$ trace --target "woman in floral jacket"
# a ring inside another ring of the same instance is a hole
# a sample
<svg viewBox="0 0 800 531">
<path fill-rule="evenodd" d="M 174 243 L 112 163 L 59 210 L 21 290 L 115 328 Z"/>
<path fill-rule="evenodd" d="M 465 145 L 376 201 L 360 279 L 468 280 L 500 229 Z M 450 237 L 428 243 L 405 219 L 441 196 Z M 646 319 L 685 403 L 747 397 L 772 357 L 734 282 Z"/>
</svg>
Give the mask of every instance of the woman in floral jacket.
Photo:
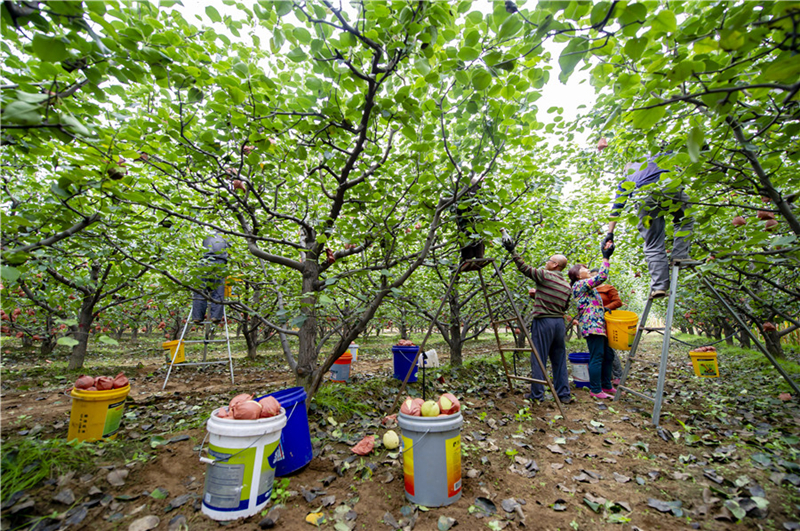
<svg viewBox="0 0 800 531">
<path fill-rule="evenodd" d="M 613 244 L 607 249 L 603 248 L 602 252 L 604 259 L 597 275 L 593 275 L 585 265 L 577 264 L 569 269 L 568 274 L 572 287 L 572 295 L 577 305 L 579 316 L 579 328 L 581 335 L 585 337 L 590 355 L 589 367 L 590 385 L 590 396 L 602 399 L 612 398 L 616 390 L 612 388 L 611 382 L 614 353 L 608 343 L 604 314 L 604 308 L 602 300 L 596 288 L 608 278 L 609 266 L 609 259 L 614 250 Z"/>
</svg>

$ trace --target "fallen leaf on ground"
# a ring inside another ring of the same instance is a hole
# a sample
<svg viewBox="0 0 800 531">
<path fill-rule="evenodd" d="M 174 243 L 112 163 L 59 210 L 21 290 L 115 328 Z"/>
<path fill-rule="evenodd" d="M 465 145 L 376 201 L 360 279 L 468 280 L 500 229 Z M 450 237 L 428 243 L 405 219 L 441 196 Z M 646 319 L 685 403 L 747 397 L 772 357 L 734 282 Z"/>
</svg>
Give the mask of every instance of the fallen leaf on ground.
<svg viewBox="0 0 800 531">
<path fill-rule="evenodd" d="M 364 437 L 361 441 L 351 448 L 351 451 L 359 455 L 363 456 L 367 455 L 373 451 L 374 447 L 374 436 L 369 435 Z"/>
</svg>

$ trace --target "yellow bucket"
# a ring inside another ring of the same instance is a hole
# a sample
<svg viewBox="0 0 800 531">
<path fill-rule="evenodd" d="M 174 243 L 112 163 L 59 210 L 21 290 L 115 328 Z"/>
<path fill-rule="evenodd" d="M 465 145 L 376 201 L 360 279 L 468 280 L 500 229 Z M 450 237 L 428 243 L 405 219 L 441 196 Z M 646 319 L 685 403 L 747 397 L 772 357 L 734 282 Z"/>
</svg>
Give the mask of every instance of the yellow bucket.
<svg viewBox="0 0 800 531">
<path fill-rule="evenodd" d="M 232 290 L 234 282 L 241 282 L 241 277 L 231 276 L 225 278 L 224 297 L 228 298 L 232 297 L 233 292 Z"/>
<path fill-rule="evenodd" d="M 130 389 L 130 384 L 123 388 L 104 391 L 90 391 L 75 389 L 71 390 L 72 405 L 67 439 L 91 442 L 101 439 L 115 439 L 119 429 L 124 411 L 125 401 Z"/>
<path fill-rule="evenodd" d="M 719 372 L 716 352 L 699 352 L 692 351 L 689 353 L 695 373 L 696 377 L 715 378 L 719 377 Z"/>
<path fill-rule="evenodd" d="M 181 363 L 185 362 L 184 344 L 178 340 L 175 340 L 162 343 L 162 348 L 170 350 L 170 360 L 174 359 L 174 363 Z M 176 353 L 176 348 L 177 350 L 177 356 Z M 179 342 L 180 344 L 178 349 Z"/>
<path fill-rule="evenodd" d="M 632 311 L 615 310 L 605 314 L 605 318 L 609 343 L 610 347 L 615 349 L 630 350 L 637 332 L 638 315 Z"/>
</svg>

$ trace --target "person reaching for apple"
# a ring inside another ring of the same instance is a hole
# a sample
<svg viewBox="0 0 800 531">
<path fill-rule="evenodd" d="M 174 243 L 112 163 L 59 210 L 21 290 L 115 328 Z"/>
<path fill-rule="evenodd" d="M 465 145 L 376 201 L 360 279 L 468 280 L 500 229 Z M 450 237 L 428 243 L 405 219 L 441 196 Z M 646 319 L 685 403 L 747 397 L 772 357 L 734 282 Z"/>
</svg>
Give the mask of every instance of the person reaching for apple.
<svg viewBox="0 0 800 531">
<path fill-rule="evenodd" d="M 614 352 L 609 346 L 604 316 L 605 312 L 602 298 L 596 289 L 607 280 L 609 272 L 609 260 L 614 250 L 614 243 L 602 242 L 601 249 L 603 260 L 602 265 L 597 274 L 593 275 L 585 265 L 577 264 L 571 267 L 568 272 L 572 293 L 578 309 L 579 332 L 586 340 L 590 356 L 589 366 L 590 388 L 590 397 L 604 399 L 613 398 L 616 391 L 612 386 L 612 371 Z"/>
<path fill-rule="evenodd" d="M 666 213 L 672 212 L 675 238 L 673 244 L 672 259 L 675 264 L 689 259 L 690 243 L 689 239 L 694 225 L 694 219 L 686 214 L 689 198 L 680 185 L 680 180 L 673 181 L 663 175 L 671 172 L 658 166 L 656 160 L 672 155 L 672 152 L 658 153 L 644 161 L 628 164 L 625 168 L 626 173 L 632 170 L 619 185 L 615 200 L 610 215 L 613 220 L 608 223 L 608 232 L 602 243 L 612 242 L 617 221 L 628 199 L 639 189 L 648 185 L 659 185 L 642 198 L 638 213 L 639 219 L 638 230 L 644 241 L 643 248 L 651 279 L 650 299 L 665 297 L 669 287 L 669 263 L 666 250 Z"/>
<path fill-rule="evenodd" d="M 521 273 L 535 281 L 533 320 L 531 324 L 531 339 L 546 369 L 548 358 L 552 364 L 553 386 L 562 404 L 570 404 L 571 398 L 566 362 L 565 327 L 564 316 L 570 297 L 570 285 L 562 272 L 567 264 L 567 258 L 560 254 L 553 255 L 546 261 L 544 269 L 537 269 L 527 265 L 515 251 L 516 243 L 503 229 L 502 245 L 511 254 L 516 266 Z M 534 400 L 542 400 L 544 396 L 544 388 L 542 384 L 532 383 L 529 397 Z M 531 352 L 531 378 L 544 380 L 544 375 Z"/>
</svg>

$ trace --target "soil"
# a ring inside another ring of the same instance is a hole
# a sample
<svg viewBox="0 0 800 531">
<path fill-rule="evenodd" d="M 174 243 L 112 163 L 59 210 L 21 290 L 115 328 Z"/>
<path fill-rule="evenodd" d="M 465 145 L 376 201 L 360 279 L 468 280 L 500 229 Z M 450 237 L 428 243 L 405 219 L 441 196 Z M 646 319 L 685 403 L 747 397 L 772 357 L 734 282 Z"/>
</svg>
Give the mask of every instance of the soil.
<svg viewBox="0 0 800 531">
<path fill-rule="evenodd" d="M 300 530 L 312 527 L 304 521 L 309 513 L 321 512 L 327 520 L 319 526 L 328 529 L 447 529 L 453 518 L 460 529 L 593 529 L 611 527 L 634 529 L 779 529 L 798 520 L 797 456 L 800 452 L 800 410 L 797 400 L 779 400 L 779 375 L 770 369 L 729 376 L 735 361 L 723 362 L 723 379 L 695 378 L 684 349 L 675 348 L 670 359 L 661 427 L 656 430 L 651 421 L 652 404 L 628 394 L 616 402 L 591 399 L 586 389 L 573 389 L 573 402 L 565 407 L 566 419 L 561 417 L 553 401 L 531 404 L 521 383 L 509 392 L 499 361 L 474 356 L 487 350 L 488 342 L 466 353 L 466 369 L 431 369 L 426 376 L 428 398 L 449 390 L 461 399 L 464 424 L 462 431 L 462 499 L 446 507 L 428 508 L 411 505 L 404 496 L 402 457 L 377 445 L 368 457 L 353 457 L 350 447 L 367 435 L 383 436 L 383 409 L 395 399 L 400 383 L 391 378 L 391 360 L 379 350 L 363 345 L 352 368 L 350 390 L 358 393 L 362 411 L 354 411 L 346 398 L 338 411 L 314 402 L 308 418 L 316 455 L 308 466 L 275 486 L 278 519 L 275 529 Z M 294 384 L 277 355 L 266 359 L 269 369 L 236 359 L 234 387 L 225 364 L 175 369 L 164 391 L 165 366 L 160 353 L 137 357 L 137 364 L 123 366 L 132 386 L 117 443 L 93 444 L 95 467 L 50 478 L 8 501 L 9 493 L 3 491 L 3 529 L 62 529 L 87 530 L 136 529 L 130 524 L 148 515 L 158 516 L 158 530 L 177 529 L 184 518 L 188 530 L 255 530 L 272 506 L 252 517 L 220 525 L 199 512 L 206 466 L 199 461 L 207 415 L 239 392 L 268 393 Z M 0 421 L 4 454 L 25 439 L 66 439 L 71 403 L 64 391 L 70 383 L 5 350 Z M 630 381 L 633 388 L 655 388 L 660 340 L 648 337 Z M 68 505 L 53 499 L 68 488 L 76 500 Z M 112 486 L 108 476 L 127 470 L 123 485 Z M 420 396 L 421 382 L 408 385 L 411 395 Z M 753 499 L 769 502 L 764 510 L 756 508 Z M 737 525 L 737 510 L 748 512 Z M 440 352 L 440 362 L 449 363 L 446 354 Z M 335 398 L 341 386 L 326 395 Z"/>
</svg>

